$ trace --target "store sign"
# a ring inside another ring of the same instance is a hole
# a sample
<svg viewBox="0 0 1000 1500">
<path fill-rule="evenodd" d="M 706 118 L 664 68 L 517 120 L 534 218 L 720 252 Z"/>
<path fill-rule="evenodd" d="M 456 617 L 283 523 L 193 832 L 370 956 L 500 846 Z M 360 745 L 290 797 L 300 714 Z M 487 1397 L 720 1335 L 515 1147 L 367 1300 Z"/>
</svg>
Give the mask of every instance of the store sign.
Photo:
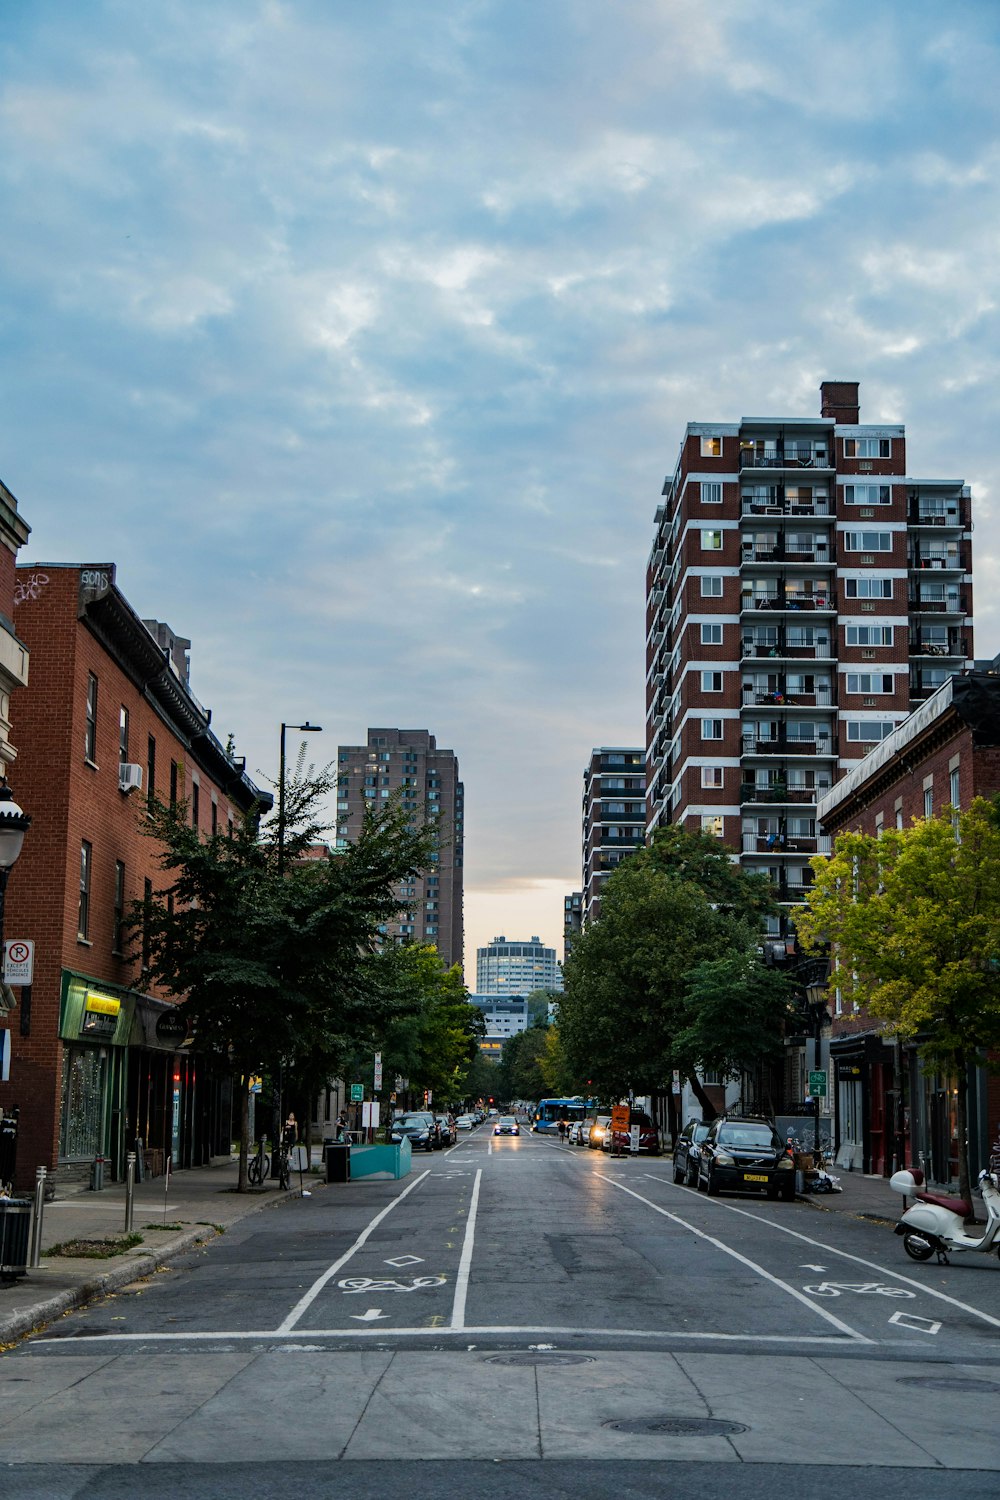
<svg viewBox="0 0 1000 1500">
<path fill-rule="evenodd" d="M 86 996 L 84 1014 L 80 1030 L 81 1035 L 107 1038 L 114 1037 L 121 1008 L 121 1000 L 96 992 L 88 992 Z"/>
<path fill-rule="evenodd" d="M 165 1041 L 183 1042 L 187 1036 L 187 1024 L 183 1015 L 176 1009 L 172 1009 L 163 1012 L 156 1018 L 155 1031 L 157 1039 Z"/>
</svg>

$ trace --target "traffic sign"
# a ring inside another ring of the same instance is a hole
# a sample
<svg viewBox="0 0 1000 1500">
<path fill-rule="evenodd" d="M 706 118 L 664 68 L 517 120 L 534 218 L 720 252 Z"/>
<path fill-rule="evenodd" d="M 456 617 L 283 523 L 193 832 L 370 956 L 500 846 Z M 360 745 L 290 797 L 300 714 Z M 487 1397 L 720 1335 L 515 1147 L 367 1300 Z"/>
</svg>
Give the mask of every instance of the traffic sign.
<svg viewBox="0 0 1000 1500">
<path fill-rule="evenodd" d="M 614 1132 L 623 1131 L 628 1132 L 630 1128 L 630 1107 L 626 1105 L 614 1105 L 611 1111 L 611 1127 Z"/>
<path fill-rule="evenodd" d="M 30 940 L 9 940 L 4 942 L 3 982 L 9 985 L 30 986 L 33 981 L 34 942 Z"/>
<path fill-rule="evenodd" d="M 382 1056 L 381 1052 L 376 1052 L 374 1058 L 374 1067 L 373 1086 L 376 1091 L 382 1087 L 383 1079 L 382 1060 Z"/>
<path fill-rule="evenodd" d="M 808 1073 L 808 1092 L 814 1097 L 823 1098 L 827 1096 L 827 1070 L 813 1070 Z"/>
<path fill-rule="evenodd" d="M 362 1102 L 364 1097 L 364 1085 L 360 1083 L 352 1083 L 350 1086 L 350 1102 L 355 1103 Z"/>
</svg>

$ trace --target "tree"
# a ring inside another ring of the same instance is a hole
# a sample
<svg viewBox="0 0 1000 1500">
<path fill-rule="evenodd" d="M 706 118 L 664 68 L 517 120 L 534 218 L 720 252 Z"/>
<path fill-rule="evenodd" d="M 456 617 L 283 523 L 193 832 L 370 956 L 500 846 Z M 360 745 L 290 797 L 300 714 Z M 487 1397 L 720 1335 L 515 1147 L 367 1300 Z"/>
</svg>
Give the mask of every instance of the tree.
<svg viewBox="0 0 1000 1500">
<path fill-rule="evenodd" d="M 190 826 L 186 805 L 154 803 L 142 821 L 143 830 L 161 844 L 160 862 L 169 882 L 148 901 L 132 905 L 132 928 L 140 933 L 150 976 L 180 1000 L 197 1048 L 231 1065 L 241 1082 L 240 1191 L 245 1191 L 248 1125 L 247 1088 L 250 1075 L 283 1067 L 336 1071 L 336 1062 L 391 1015 L 400 1000 L 378 958 L 379 928 L 402 908 L 394 888 L 428 863 L 429 836 L 412 828 L 396 803 L 368 814 L 359 840 L 327 861 L 303 861 L 299 856 L 325 831 L 316 809 L 334 785 L 330 772 L 303 774 L 302 758 L 287 786 L 283 870 L 279 868 L 275 818 L 261 828 L 257 815 L 248 815 L 228 834 L 205 835 Z"/>
<path fill-rule="evenodd" d="M 812 951 L 830 944 L 835 965 L 830 984 L 903 1037 L 915 1040 L 924 1061 L 953 1073 L 956 1080 L 960 1195 L 968 1199 L 970 1188 L 967 1133 L 969 1069 L 1000 1047 L 1000 815 L 997 804 L 976 798 L 968 810 L 916 821 L 909 830 L 886 829 L 879 838 L 852 832 L 838 835 L 831 858 L 812 861 L 816 876 L 807 907 L 796 920 L 800 939 Z"/>
<path fill-rule="evenodd" d="M 675 1066 L 686 1073 L 708 1119 L 715 1112 L 697 1073 L 719 1056 L 735 1067 L 738 1054 L 749 1044 L 754 1022 L 767 1012 L 767 1037 L 772 1036 L 785 1007 L 781 994 L 756 977 L 758 932 L 764 915 L 775 908 L 766 879 L 748 875 L 732 864 L 725 849 L 709 836 L 671 826 L 657 833 L 650 848 L 636 852 L 610 876 L 603 890 L 601 916 L 575 942 L 565 967 L 566 991 L 559 1005 L 559 1037 L 566 1069 L 579 1090 L 589 1079 L 603 1099 L 659 1090 Z M 720 986 L 727 978 L 740 981 L 726 1004 L 720 1004 Z M 727 972 L 704 968 L 695 982 L 700 967 L 726 960 L 736 965 Z M 699 1023 L 700 1006 L 706 1007 L 706 1021 Z"/>
<path fill-rule="evenodd" d="M 535 1100 L 547 1096 L 549 1089 L 544 1069 L 547 1056 L 547 1027 L 529 1027 L 526 1031 L 516 1034 L 505 1041 L 497 1071 L 497 1097 L 507 1101 L 516 1099 Z"/>
<path fill-rule="evenodd" d="M 527 1016 L 528 1026 L 547 1026 L 549 1022 L 549 1009 L 553 1001 L 558 1002 L 559 997 L 558 993 L 544 989 L 537 989 L 530 992 L 527 996 Z"/>
<path fill-rule="evenodd" d="M 442 1106 L 456 1103 L 466 1096 L 468 1074 L 479 1053 L 479 1043 L 485 1032 L 482 1011 L 470 1004 L 458 965 L 446 970 L 434 947 L 403 945 L 387 949 L 380 960 L 392 973 L 387 985 L 404 1011 L 403 1017 L 389 1024 L 378 1043 L 383 1053 L 383 1068 L 409 1078 L 410 1088 L 421 1092 L 428 1089 Z"/>
</svg>

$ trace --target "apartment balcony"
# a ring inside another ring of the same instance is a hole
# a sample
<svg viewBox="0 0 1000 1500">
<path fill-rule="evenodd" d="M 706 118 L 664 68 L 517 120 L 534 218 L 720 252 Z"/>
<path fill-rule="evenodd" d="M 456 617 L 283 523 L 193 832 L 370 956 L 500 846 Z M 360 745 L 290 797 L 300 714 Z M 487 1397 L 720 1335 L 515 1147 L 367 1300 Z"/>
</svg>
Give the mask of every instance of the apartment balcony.
<svg viewBox="0 0 1000 1500">
<path fill-rule="evenodd" d="M 831 842 L 828 837 L 787 835 L 778 831 L 763 835 L 751 832 L 744 832 L 742 836 L 742 853 L 747 854 L 775 855 L 800 854 L 812 856 L 818 853 L 829 853 Z"/>
<path fill-rule="evenodd" d="M 794 690 L 788 691 L 781 689 L 772 690 L 743 687 L 742 701 L 744 706 L 773 706 L 783 708 L 812 708 L 819 707 L 828 708 L 832 706 L 832 695 L 830 686 L 816 688 L 810 692 Z"/>
<path fill-rule="evenodd" d="M 741 447 L 739 469 L 772 470 L 833 469 L 832 456 L 826 444 L 802 442 L 769 445 L 763 448 Z"/>
<path fill-rule="evenodd" d="M 756 756 L 779 755 L 791 758 L 803 756 L 832 758 L 837 755 L 837 740 L 829 736 L 816 739 L 809 739 L 783 736 L 779 737 L 760 737 L 750 734 L 744 734 L 742 738 L 742 755 L 747 756 Z"/>
<path fill-rule="evenodd" d="M 752 783 L 741 784 L 740 793 L 741 804 L 751 805 L 770 804 L 805 806 L 814 806 L 819 793 L 830 789 L 800 786 L 788 786 L 784 781 L 775 781 L 765 787 Z"/>
<path fill-rule="evenodd" d="M 802 644 L 796 641 L 789 641 L 785 632 L 780 632 L 778 641 L 763 641 L 743 640 L 742 645 L 743 659 L 762 660 L 773 662 L 785 659 L 797 661 L 802 660 L 834 660 L 830 640 L 825 638 L 817 642 Z"/>
<path fill-rule="evenodd" d="M 775 563 L 833 565 L 836 560 L 836 548 L 824 539 L 818 538 L 813 547 L 787 545 L 783 542 L 771 543 L 759 543 L 743 541 L 741 551 L 741 558 L 744 565 L 748 563 Z"/>
<path fill-rule="evenodd" d="M 923 599 L 911 596 L 908 600 L 908 609 L 911 613 L 922 614 L 930 614 L 965 615 L 968 611 L 968 603 L 967 596 L 963 594 L 955 594 L 954 596 L 941 600 Z"/>
<path fill-rule="evenodd" d="M 754 519 L 764 517 L 780 520 L 788 517 L 799 518 L 811 517 L 822 519 L 833 519 L 833 513 L 829 497 L 818 497 L 810 502 L 790 501 L 781 496 L 772 500 L 742 495 L 741 500 L 741 517 Z"/>
<path fill-rule="evenodd" d="M 907 514 L 908 525 L 912 527 L 927 527 L 964 530 L 967 524 L 958 505 L 942 509 L 910 507 Z"/>
<path fill-rule="evenodd" d="M 968 655 L 968 644 L 965 636 L 960 633 L 950 633 L 947 642 L 929 641 L 918 638 L 910 641 L 909 652 L 910 657 L 937 657 L 965 659 Z"/>
<path fill-rule="evenodd" d="M 908 565 L 912 571 L 928 571 L 963 572 L 967 571 L 967 557 L 964 549 L 956 549 L 945 554 L 911 554 Z"/>
<path fill-rule="evenodd" d="M 741 600 L 741 614 L 753 613 L 762 611 L 775 612 L 806 612 L 836 614 L 836 609 L 833 599 L 824 594 L 802 594 L 786 591 L 782 593 L 759 591 L 743 593 Z"/>
</svg>

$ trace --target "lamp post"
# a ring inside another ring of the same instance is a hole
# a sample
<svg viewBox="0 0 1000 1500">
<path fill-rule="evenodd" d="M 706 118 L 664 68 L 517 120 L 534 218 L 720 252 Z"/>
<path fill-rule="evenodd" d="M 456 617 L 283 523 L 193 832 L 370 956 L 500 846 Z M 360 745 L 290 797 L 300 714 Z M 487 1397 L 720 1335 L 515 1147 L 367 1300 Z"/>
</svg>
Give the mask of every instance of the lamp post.
<svg viewBox="0 0 1000 1500">
<path fill-rule="evenodd" d="M 303 732 L 322 732 L 322 726 L 314 725 L 307 721 L 301 724 L 280 724 L 277 847 L 277 861 L 279 874 L 283 872 L 284 864 L 286 754 L 286 731 L 290 729 Z"/>
<path fill-rule="evenodd" d="M 10 871 L 20 855 L 25 834 L 32 820 L 17 804 L 5 781 L 0 787 L 0 954 L 5 950 L 3 945 L 5 893 Z"/>
<path fill-rule="evenodd" d="M 300 724 L 280 723 L 278 797 L 277 854 L 277 867 L 279 876 L 284 873 L 285 835 L 286 731 L 290 729 L 302 732 L 322 732 L 322 726 L 314 725 L 307 720 Z M 283 1059 L 279 1059 L 277 1096 L 273 1103 L 272 1114 L 272 1142 L 275 1152 L 272 1164 L 276 1171 L 278 1150 L 282 1126 L 283 1090 Z"/>
<path fill-rule="evenodd" d="M 823 1025 L 829 1018 L 826 1000 L 826 984 L 809 984 L 805 989 L 807 1008 L 814 1030 L 814 1071 L 821 1071 L 821 1042 Z M 820 1160 L 820 1107 L 821 1097 L 818 1093 L 814 1095 L 814 1150 L 816 1162 Z"/>
</svg>

